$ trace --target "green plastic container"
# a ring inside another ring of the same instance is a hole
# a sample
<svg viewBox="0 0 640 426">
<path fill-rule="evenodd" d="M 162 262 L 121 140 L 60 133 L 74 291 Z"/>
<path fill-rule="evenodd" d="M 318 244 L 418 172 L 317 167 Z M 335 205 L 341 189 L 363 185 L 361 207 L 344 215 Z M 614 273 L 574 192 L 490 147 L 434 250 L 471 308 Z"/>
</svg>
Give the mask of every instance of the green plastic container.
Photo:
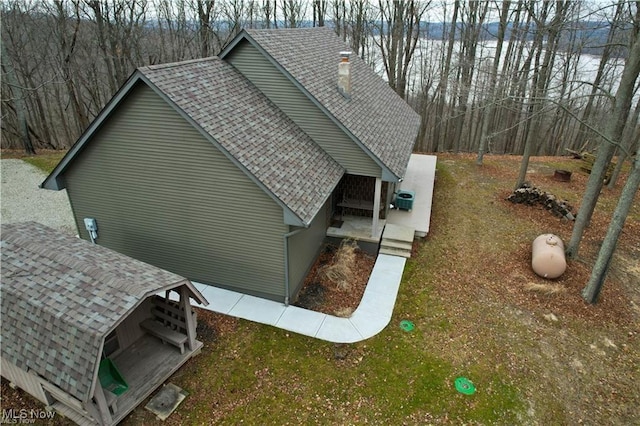
<svg viewBox="0 0 640 426">
<path fill-rule="evenodd" d="M 106 358 L 101 361 L 99 368 L 99 379 L 102 386 L 105 389 L 116 395 L 121 395 L 129 389 L 128 385 L 115 365 L 110 359 Z"/>
</svg>

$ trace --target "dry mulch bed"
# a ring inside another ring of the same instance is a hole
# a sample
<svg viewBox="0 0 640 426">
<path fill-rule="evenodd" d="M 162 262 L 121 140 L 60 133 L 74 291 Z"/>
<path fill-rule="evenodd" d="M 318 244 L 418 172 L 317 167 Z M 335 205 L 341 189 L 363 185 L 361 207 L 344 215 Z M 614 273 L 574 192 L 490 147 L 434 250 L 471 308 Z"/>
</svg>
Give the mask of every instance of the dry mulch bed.
<svg viewBox="0 0 640 426">
<path fill-rule="evenodd" d="M 337 284 L 326 278 L 322 272 L 322 268 L 336 261 L 335 257 L 338 250 L 336 245 L 326 244 L 306 278 L 298 297 L 294 305 L 300 307 L 332 315 L 343 317 L 349 317 L 358 306 L 361 300 L 376 259 L 359 248 L 355 250 L 355 261 L 351 268 L 353 276 L 349 290 L 340 290 Z"/>
</svg>

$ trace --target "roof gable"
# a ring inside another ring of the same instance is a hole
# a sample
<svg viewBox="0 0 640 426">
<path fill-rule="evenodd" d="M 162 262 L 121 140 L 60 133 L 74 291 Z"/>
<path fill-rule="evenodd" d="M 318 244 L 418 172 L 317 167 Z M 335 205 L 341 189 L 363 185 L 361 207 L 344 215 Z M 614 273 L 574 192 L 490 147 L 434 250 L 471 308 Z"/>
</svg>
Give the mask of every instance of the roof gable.
<svg viewBox="0 0 640 426">
<path fill-rule="evenodd" d="M 101 124 L 135 86 L 141 82 L 147 84 L 173 107 L 283 208 L 286 223 L 304 226 L 309 225 L 344 173 L 344 169 L 319 147 L 256 88 L 231 66 L 218 58 L 209 58 L 140 68 L 114 97 L 41 186 L 50 189 L 62 189 L 65 185 L 62 179 L 64 172 Z"/>
<path fill-rule="evenodd" d="M 235 159 L 271 193 L 284 203 L 305 225 L 309 225 L 343 175 L 345 170 L 232 66 L 216 57 L 182 63 L 140 68 L 146 78 L 210 135 Z"/>
<path fill-rule="evenodd" d="M 337 65 L 340 58 L 339 51 L 350 50 L 329 27 L 312 28 L 261 30 L 243 30 L 223 51 L 220 56 L 224 58 L 243 40 L 247 40 L 277 64 L 283 73 L 290 79 L 324 112 L 337 122 L 350 137 L 360 145 L 362 149 L 370 155 L 397 178 L 403 178 L 419 129 L 420 117 L 362 59 L 353 54 L 350 60 L 352 76 L 352 94 L 349 100 L 339 93 L 337 87 Z"/>
<path fill-rule="evenodd" d="M 32 370 L 81 401 L 87 401 L 91 396 L 92 385 L 103 339 L 115 326 L 145 299 L 160 291 L 187 284 L 192 296 L 200 303 L 207 303 L 197 289 L 185 278 L 69 235 L 62 234 L 40 224 L 31 222 L 2 226 L 2 278 L 1 282 L 2 296 L 2 356 L 24 370 Z"/>
</svg>

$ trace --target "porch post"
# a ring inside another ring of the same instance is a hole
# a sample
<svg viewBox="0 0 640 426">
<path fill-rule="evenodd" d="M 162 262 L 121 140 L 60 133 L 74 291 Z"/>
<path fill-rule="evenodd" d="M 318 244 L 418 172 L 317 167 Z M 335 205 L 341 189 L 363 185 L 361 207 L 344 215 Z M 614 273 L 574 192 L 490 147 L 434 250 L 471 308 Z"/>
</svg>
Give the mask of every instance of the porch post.
<svg viewBox="0 0 640 426">
<path fill-rule="evenodd" d="M 372 228 L 372 237 L 375 238 L 377 237 L 377 232 L 379 220 L 380 202 L 382 182 L 381 178 L 376 177 L 375 185 L 374 198 L 373 215 Z"/>
<path fill-rule="evenodd" d="M 191 311 L 191 307 L 189 299 L 189 292 L 187 287 L 184 285 L 180 287 L 180 302 L 181 306 L 184 311 L 186 328 L 187 330 L 189 349 L 193 351 L 195 349 L 196 331 L 196 325 Z"/>
</svg>

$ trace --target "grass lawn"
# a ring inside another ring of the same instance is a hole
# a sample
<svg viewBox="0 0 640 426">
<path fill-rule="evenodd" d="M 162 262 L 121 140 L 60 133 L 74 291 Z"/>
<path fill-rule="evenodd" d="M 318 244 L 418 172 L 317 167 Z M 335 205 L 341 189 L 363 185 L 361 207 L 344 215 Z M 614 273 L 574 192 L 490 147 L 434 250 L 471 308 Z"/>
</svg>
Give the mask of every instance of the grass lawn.
<svg viewBox="0 0 640 426">
<path fill-rule="evenodd" d="M 15 150 L 2 150 L 2 158 L 18 158 L 37 167 L 46 173 L 49 174 L 64 156 L 67 151 L 39 150 L 37 155 L 29 156 L 25 155 L 23 151 Z"/>
<path fill-rule="evenodd" d="M 172 379 L 191 394 L 169 421 L 173 424 L 234 423 L 259 424 L 564 424 L 637 424 L 640 403 L 638 326 L 640 295 L 623 259 L 638 259 L 638 219 L 626 229 L 620 244 L 620 256 L 598 306 L 588 306 L 578 295 L 588 276 L 588 267 L 606 227 L 607 214 L 597 212 L 592 230 L 586 236 L 581 259 L 571 263 L 565 276 L 558 280 L 564 291 L 552 296 L 524 290 L 526 283 L 545 283 L 530 270 L 530 243 L 539 233 L 554 232 L 567 240 L 573 224 L 554 217 L 544 210 L 504 202 L 516 178 L 518 158 L 488 156 L 485 167 L 475 167 L 472 156 L 441 155 L 439 161 L 430 236 L 420 243 L 417 255 L 408 262 L 391 324 L 378 336 L 354 345 L 336 345 L 250 322 L 213 315 L 202 324 L 206 335 L 213 334 L 204 351 Z M 578 162 L 556 158 L 552 167 L 534 158 L 530 179 L 534 185 L 563 197 L 577 207 L 586 177 L 577 172 Z M 453 380 L 461 375 L 472 380 L 478 391 L 470 397 L 456 392 Z M 570 184 L 556 182 L 549 178 L 557 166 L 576 171 Z M 152 416 L 139 408 L 125 423 L 152 422 Z M 604 194 L 601 204 L 612 210 L 617 191 Z M 409 334 L 399 328 L 400 320 L 412 320 L 417 328 Z M 634 216 L 640 209 L 636 202 Z"/>
<path fill-rule="evenodd" d="M 416 255 L 408 261 L 391 323 L 381 334 L 358 344 L 337 345 L 259 324 L 199 310 L 198 334 L 205 344 L 201 354 L 187 363 L 171 380 L 190 394 L 165 424 L 366 424 L 492 424 L 507 425 L 640 424 L 640 340 L 640 199 L 636 199 L 599 305 L 587 305 L 580 296 L 621 188 L 604 192 L 577 260 L 570 262 L 566 273 L 555 282 L 561 291 L 551 295 L 526 289 L 529 283 L 545 284 L 530 269 L 530 244 L 537 235 L 553 231 L 567 242 L 573 223 L 555 217 L 541 208 L 510 204 L 505 200 L 516 179 L 519 157 L 487 156 L 483 167 L 475 167 L 473 155 L 439 155 L 430 235 L 418 243 Z M 578 171 L 578 161 L 562 158 L 533 158 L 528 177 L 532 184 L 568 200 L 577 209 L 587 177 Z M 155 424 L 155 418 L 141 406 L 124 421 L 124 425 Z M 461 375 L 470 379 L 478 390 L 472 396 L 456 392 L 454 380 Z M 574 170 L 571 182 L 562 184 L 551 179 L 554 168 Z M 412 332 L 404 332 L 398 325 L 405 318 L 417 325 Z"/>
</svg>

